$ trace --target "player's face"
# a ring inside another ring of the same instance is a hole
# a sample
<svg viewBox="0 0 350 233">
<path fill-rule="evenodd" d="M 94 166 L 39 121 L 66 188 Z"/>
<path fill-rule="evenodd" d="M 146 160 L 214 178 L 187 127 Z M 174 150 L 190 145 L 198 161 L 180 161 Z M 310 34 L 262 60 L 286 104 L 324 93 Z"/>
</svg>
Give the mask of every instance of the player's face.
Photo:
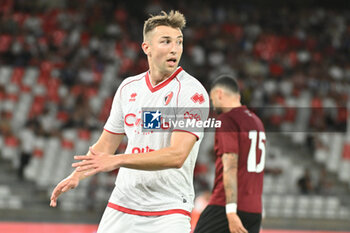
<svg viewBox="0 0 350 233">
<path fill-rule="evenodd" d="M 149 38 L 143 43 L 146 44 L 144 51 L 149 56 L 150 67 L 151 67 L 162 74 L 171 75 L 169 74 L 173 73 L 178 66 L 183 50 L 183 36 L 181 30 L 178 28 L 174 28 L 167 26 L 157 26 L 153 31 L 149 32 Z"/>
</svg>

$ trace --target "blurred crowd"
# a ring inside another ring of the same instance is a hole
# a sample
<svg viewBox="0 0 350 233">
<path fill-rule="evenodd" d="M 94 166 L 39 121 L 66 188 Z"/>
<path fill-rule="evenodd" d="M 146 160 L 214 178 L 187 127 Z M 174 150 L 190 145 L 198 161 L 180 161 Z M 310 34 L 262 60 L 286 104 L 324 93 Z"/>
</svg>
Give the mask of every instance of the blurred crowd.
<svg viewBox="0 0 350 233">
<path fill-rule="evenodd" d="M 265 124 L 278 128 L 285 122 L 295 122 L 297 108 L 312 108 L 308 124 L 316 130 L 322 130 L 331 125 L 337 130 L 342 130 L 345 126 L 347 115 L 346 106 L 349 101 L 350 81 L 350 13 L 344 10 L 313 7 L 307 8 L 262 8 L 247 4 L 235 4 L 230 1 L 188 1 L 182 0 L 169 2 L 158 0 L 140 1 L 136 3 L 102 0 L 71 0 L 49 1 L 3 0 L 0 4 L 0 67 L 11 66 L 19 75 L 12 74 L 11 82 L 18 84 L 22 91 L 26 91 L 26 87 L 21 81 L 21 73 L 27 67 L 37 67 L 39 71 L 38 81 L 49 90 L 42 98 L 34 99 L 38 104 L 31 110 L 25 125 L 33 134 L 49 136 L 58 134 L 63 127 L 73 127 L 89 129 L 100 129 L 107 117 L 113 93 L 107 98 L 103 109 L 96 113 L 89 104 L 89 98 L 97 93 L 104 72 L 108 64 L 119 68 L 116 79 L 122 79 L 148 70 L 146 57 L 141 50 L 143 21 L 151 14 L 156 14 L 163 10 L 177 9 L 184 13 L 188 24 L 184 32 L 184 52 L 180 65 L 208 88 L 211 81 L 220 73 L 230 73 L 239 80 L 242 90 L 243 103 L 253 107 L 276 107 L 269 112 Z M 13 115 L 5 108 L 0 108 L 0 134 L 4 137 L 14 137 L 20 141 L 20 135 L 9 127 Z M 6 85 L 0 83 L 0 101 L 17 97 L 10 94 Z M 326 108 L 333 109 L 332 113 L 324 117 Z M 61 124 L 54 122 L 58 113 Z"/>
</svg>

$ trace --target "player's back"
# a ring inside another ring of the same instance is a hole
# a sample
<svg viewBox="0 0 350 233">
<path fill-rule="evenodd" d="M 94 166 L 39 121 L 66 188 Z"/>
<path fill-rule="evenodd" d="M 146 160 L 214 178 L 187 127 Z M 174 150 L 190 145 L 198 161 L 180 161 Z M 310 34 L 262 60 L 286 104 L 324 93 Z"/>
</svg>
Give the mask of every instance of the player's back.
<svg viewBox="0 0 350 233">
<path fill-rule="evenodd" d="M 224 130 L 228 133 L 236 134 L 237 141 L 231 143 L 237 143 L 238 158 L 238 191 L 239 209 L 243 211 L 259 213 L 261 210 L 261 199 L 263 184 L 263 177 L 265 162 L 265 144 L 266 138 L 263 124 L 259 118 L 252 112 L 244 106 L 241 106 L 233 109 L 226 113 L 222 114 L 219 118 L 226 122 L 226 126 Z"/>
</svg>

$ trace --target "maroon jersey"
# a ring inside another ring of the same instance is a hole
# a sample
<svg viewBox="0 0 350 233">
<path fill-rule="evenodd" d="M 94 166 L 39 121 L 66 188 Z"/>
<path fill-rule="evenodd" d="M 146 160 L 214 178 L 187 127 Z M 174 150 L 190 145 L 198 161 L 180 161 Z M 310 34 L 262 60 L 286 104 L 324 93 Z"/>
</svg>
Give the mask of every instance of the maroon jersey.
<svg viewBox="0 0 350 233">
<path fill-rule="evenodd" d="M 233 108 L 233 109 L 226 113 L 221 114 L 218 118 L 222 123 L 221 128 L 216 129 L 215 140 L 216 166 L 215 182 L 211 198 L 208 204 L 226 206 L 226 200 L 223 182 L 223 166 L 221 156 L 225 153 L 234 153 L 238 155 L 238 160 L 237 183 L 238 187 L 237 202 L 237 209 L 245 212 L 258 213 L 262 213 L 262 199 L 263 179 L 265 160 L 265 140 L 266 140 L 264 127 L 260 119 L 244 106 Z"/>
</svg>

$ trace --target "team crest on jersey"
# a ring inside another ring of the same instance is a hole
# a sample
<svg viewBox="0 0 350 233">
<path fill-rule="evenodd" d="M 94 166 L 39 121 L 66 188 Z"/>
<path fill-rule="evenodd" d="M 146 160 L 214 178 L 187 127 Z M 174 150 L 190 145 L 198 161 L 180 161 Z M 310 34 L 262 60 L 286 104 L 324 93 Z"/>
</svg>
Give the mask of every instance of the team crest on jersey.
<svg viewBox="0 0 350 233">
<path fill-rule="evenodd" d="M 203 94 L 201 94 L 195 93 L 191 98 L 191 100 L 195 103 L 199 102 L 197 103 L 201 104 L 204 103 L 205 100 Z"/>
<path fill-rule="evenodd" d="M 130 96 L 129 102 L 134 102 L 136 99 L 137 93 L 132 93 Z"/>
<path fill-rule="evenodd" d="M 171 92 L 167 94 L 164 98 L 164 104 L 165 106 L 169 104 L 173 96 L 173 92 L 171 90 Z"/>
</svg>

